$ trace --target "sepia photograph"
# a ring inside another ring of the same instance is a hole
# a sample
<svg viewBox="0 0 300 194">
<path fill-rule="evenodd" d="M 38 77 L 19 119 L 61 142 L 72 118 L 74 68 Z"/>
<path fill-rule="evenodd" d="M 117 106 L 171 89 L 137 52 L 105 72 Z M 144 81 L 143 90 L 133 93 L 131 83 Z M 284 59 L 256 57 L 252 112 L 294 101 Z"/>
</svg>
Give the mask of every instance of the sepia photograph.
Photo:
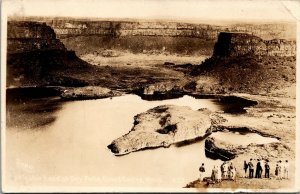
<svg viewBox="0 0 300 194">
<path fill-rule="evenodd" d="M 296 85 L 298 41 L 297 25 L 300 20 L 295 11 L 300 9 L 300 2 L 289 0 L 218 0 L 214 1 L 202 0 L 143 0 L 44 0 L 3 0 L 1 7 L 1 170 L 2 192 L 217 192 L 299 192 L 299 132 L 295 129 L 298 124 L 296 119 L 297 89 Z"/>
</svg>

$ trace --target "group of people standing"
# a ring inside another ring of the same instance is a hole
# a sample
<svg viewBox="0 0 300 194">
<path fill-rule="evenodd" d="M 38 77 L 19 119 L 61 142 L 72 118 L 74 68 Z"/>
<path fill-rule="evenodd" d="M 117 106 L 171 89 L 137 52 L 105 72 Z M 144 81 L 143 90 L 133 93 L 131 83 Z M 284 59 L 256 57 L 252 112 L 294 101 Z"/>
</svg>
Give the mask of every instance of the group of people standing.
<svg viewBox="0 0 300 194">
<path fill-rule="evenodd" d="M 236 169 L 233 165 L 233 163 L 229 163 L 225 161 L 220 167 L 218 166 L 214 166 L 212 170 L 211 177 L 210 177 L 212 182 L 214 182 L 218 183 L 222 181 L 222 179 L 224 179 L 235 180 L 236 174 Z M 199 180 L 202 181 L 203 181 L 203 175 L 205 171 L 204 163 L 203 162 L 199 169 L 200 175 Z"/>
<path fill-rule="evenodd" d="M 244 177 L 249 178 L 262 178 L 262 174 L 264 170 L 264 178 L 270 178 L 270 172 L 271 168 L 270 167 L 269 160 L 263 160 L 257 159 L 257 162 L 255 167 L 254 164 L 252 157 L 249 162 L 245 161 L 244 162 L 244 173 L 245 173 Z M 230 180 L 235 180 L 237 172 L 235 167 L 234 167 L 232 161 L 229 165 L 229 162 L 225 161 L 226 162 L 223 162 L 221 166 L 214 166 L 212 170 L 211 177 L 210 177 L 212 182 L 214 183 L 218 183 L 225 179 Z M 288 179 L 289 177 L 289 165 L 288 160 L 283 161 L 279 160 L 276 165 L 275 170 L 275 175 L 277 179 Z M 199 175 L 199 181 L 203 181 L 205 171 L 205 167 L 203 162 L 199 169 L 200 174 Z M 254 173 L 254 169 L 255 171 L 255 176 Z"/>
<path fill-rule="evenodd" d="M 264 160 L 257 159 L 257 162 L 255 170 L 255 177 L 254 176 L 254 165 L 251 158 L 249 162 L 244 161 L 244 167 L 245 177 L 251 178 L 262 178 L 263 166 L 265 171 L 265 173 L 264 177 L 266 178 L 270 178 L 270 167 L 269 160 L 265 160 L 265 163 Z M 275 174 L 276 178 L 281 179 L 285 178 L 288 179 L 288 175 L 289 167 L 288 160 L 284 163 L 283 164 L 281 160 L 279 160 L 276 165 L 275 172 Z M 247 173 L 247 172 L 249 168 L 249 173 Z M 264 165 L 262 164 L 264 161 Z M 249 174 L 249 176 L 246 175 Z"/>
<path fill-rule="evenodd" d="M 288 179 L 289 177 L 289 164 L 287 159 L 284 164 L 281 160 L 279 160 L 276 165 L 275 172 L 275 176 L 276 174 L 277 179 Z"/>
</svg>

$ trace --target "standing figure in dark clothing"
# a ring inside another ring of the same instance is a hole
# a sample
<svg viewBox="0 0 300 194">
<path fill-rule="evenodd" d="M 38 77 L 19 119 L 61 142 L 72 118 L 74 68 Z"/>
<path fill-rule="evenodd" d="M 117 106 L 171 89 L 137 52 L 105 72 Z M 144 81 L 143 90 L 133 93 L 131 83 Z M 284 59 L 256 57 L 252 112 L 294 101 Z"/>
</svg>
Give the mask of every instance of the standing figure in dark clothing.
<svg viewBox="0 0 300 194">
<path fill-rule="evenodd" d="M 269 162 L 270 161 L 266 160 L 265 167 L 265 178 L 270 178 L 270 169 Z"/>
<path fill-rule="evenodd" d="M 244 161 L 244 170 L 245 174 L 244 177 L 246 178 L 247 177 L 247 173 L 248 165 L 246 161 Z"/>
<path fill-rule="evenodd" d="M 204 164 L 203 162 L 200 168 L 199 169 L 199 173 L 200 171 L 199 175 L 199 179 L 202 183 L 203 179 L 203 174 L 205 173 L 205 169 Z"/>
<path fill-rule="evenodd" d="M 254 170 L 254 166 L 252 162 L 252 158 L 251 157 L 249 164 L 248 162 L 249 172 L 249 178 L 253 178 Z"/>
<path fill-rule="evenodd" d="M 261 178 L 262 169 L 261 164 L 259 158 L 256 166 L 256 169 L 255 178 Z"/>
</svg>

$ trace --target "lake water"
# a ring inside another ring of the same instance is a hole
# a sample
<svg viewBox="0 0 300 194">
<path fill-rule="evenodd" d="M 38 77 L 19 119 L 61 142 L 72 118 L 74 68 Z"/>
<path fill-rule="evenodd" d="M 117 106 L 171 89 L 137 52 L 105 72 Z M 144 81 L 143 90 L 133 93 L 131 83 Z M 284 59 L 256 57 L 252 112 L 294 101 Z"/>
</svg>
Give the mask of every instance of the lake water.
<svg viewBox="0 0 300 194">
<path fill-rule="evenodd" d="M 33 191 L 41 187 L 55 188 L 61 186 L 84 186 L 88 188 L 100 187 L 171 188 L 182 188 L 188 183 L 198 178 L 198 168 L 201 163 L 205 163 L 207 167 L 206 176 L 209 176 L 212 165 L 221 165 L 221 160 L 212 160 L 205 157 L 204 146 L 204 141 L 198 142 L 184 146 L 172 146 L 168 148 L 162 148 L 139 151 L 123 156 L 114 156 L 107 147 L 113 140 L 127 133 L 133 127 L 133 116 L 156 106 L 168 104 L 183 106 L 188 106 L 195 110 L 202 108 L 208 108 L 213 111 L 224 110 L 227 105 L 213 99 L 197 99 L 188 95 L 177 99 L 154 101 L 142 100 L 138 95 L 124 95 L 126 96 L 94 100 L 63 102 L 59 99 L 54 97 L 44 97 L 23 101 L 7 102 L 6 158 L 5 163 L 5 184 L 12 188 L 17 185 L 20 190 L 25 189 Z M 217 132 L 212 135 L 216 138 L 227 139 L 233 142 L 238 141 L 244 144 L 254 143 L 255 136 L 255 143 L 265 143 L 275 141 L 274 139 L 262 137 L 256 134 L 241 135 L 236 133 Z"/>
</svg>

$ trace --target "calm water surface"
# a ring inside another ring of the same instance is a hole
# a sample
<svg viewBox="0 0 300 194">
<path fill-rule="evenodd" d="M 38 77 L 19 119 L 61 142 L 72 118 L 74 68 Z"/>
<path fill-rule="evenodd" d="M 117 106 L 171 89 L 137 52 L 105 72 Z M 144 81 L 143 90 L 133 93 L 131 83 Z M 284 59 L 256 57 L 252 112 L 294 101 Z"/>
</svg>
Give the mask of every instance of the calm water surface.
<svg viewBox="0 0 300 194">
<path fill-rule="evenodd" d="M 114 156 L 107 147 L 112 141 L 128 132 L 133 127 L 133 116 L 156 106 L 168 104 L 183 106 L 188 106 L 195 110 L 202 108 L 208 108 L 213 111 L 224 110 L 225 105 L 217 102 L 213 99 L 198 99 L 188 96 L 176 99 L 155 101 L 146 101 L 135 95 L 125 95 L 125 96 L 95 100 L 65 102 L 55 101 L 58 99 L 43 98 L 36 100 L 30 100 L 23 103 L 8 103 L 7 109 L 8 121 L 6 135 L 6 157 L 5 180 L 6 184 L 12 187 L 18 185 L 19 189 L 28 187 L 33 190 L 41 186 L 72 186 L 76 185 L 90 187 L 170 187 L 181 188 L 190 182 L 198 178 L 198 168 L 201 163 L 205 163 L 208 169 L 205 176 L 209 176 L 212 165 L 220 165 L 221 160 L 212 160 L 205 157 L 204 146 L 204 141 L 180 147 L 161 148 L 136 152 L 120 157 Z M 234 142 L 240 141 L 244 144 L 254 143 L 253 137 L 255 137 L 255 143 L 263 143 L 275 141 L 274 139 L 262 137 L 256 134 L 243 135 L 231 133 L 218 132 L 212 135 L 216 138 L 225 139 Z M 43 118 L 54 118 L 49 122 L 43 122 Z"/>
</svg>

